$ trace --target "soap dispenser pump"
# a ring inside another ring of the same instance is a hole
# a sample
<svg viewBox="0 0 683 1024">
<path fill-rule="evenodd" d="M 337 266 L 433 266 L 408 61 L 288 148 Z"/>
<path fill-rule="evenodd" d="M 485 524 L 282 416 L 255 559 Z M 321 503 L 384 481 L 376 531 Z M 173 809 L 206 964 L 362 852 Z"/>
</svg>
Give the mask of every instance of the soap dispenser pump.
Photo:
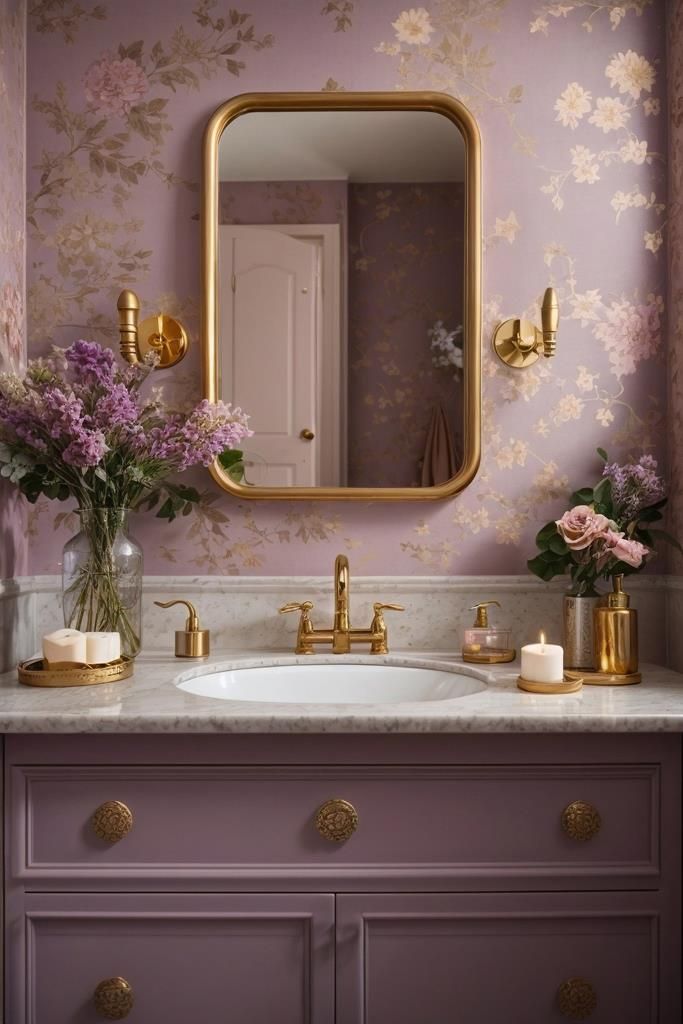
<svg viewBox="0 0 683 1024">
<path fill-rule="evenodd" d="M 493 600 L 477 603 L 470 610 L 476 611 L 476 617 L 473 626 L 465 631 L 462 652 L 463 660 L 470 663 L 489 664 L 509 662 L 514 660 L 516 652 L 512 644 L 511 629 L 489 625 L 488 608 L 493 605 L 500 607 L 500 602 Z"/>
</svg>

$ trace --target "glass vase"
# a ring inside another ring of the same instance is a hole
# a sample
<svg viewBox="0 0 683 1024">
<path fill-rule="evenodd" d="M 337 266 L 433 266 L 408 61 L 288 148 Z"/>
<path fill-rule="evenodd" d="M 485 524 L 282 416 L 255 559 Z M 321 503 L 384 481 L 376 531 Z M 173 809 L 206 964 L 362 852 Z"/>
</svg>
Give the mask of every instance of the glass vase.
<svg viewBox="0 0 683 1024">
<path fill-rule="evenodd" d="M 89 508 L 79 510 L 80 530 L 64 547 L 63 560 L 62 599 L 65 626 L 83 631 L 119 632 L 121 639 L 121 654 L 135 658 L 141 647 L 143 554 L 141 548 L 128 532 L 128 510 L 117 508 Z"/>
</svg>

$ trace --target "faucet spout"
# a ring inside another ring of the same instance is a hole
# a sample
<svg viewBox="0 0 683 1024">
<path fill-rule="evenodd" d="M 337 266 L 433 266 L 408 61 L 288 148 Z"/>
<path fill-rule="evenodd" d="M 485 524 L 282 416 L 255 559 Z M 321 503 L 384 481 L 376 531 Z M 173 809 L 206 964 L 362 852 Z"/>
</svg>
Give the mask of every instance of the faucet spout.
<svg viewBox="0 0 683 1024">
<path fill-rule="evenodd" d="M 336 557 L 334 574 L 335 594 L 334 627 L 335 632 L 348 634 L 350 627 L 349 588 L 349 563 L 346 555 L 340 554 Z"/>
</svg>

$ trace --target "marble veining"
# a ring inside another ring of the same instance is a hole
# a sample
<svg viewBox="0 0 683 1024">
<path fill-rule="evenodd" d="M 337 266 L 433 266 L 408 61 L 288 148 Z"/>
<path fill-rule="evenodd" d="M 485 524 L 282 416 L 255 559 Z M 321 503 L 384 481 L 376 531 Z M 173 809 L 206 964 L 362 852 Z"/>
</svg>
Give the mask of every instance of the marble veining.
<svg viewBox="0 0 683 1024">
<path fill-rule="evenodd" d="M 271 704 L 219 700 L 183 693 L 173 682 L 207 671 L 278 664 L 304 664 L 302 671 L 313 671 L 315 663 L 339 663 L 333 654 L 303 658 L 280 652 L 220 652 L 197 665 L 184 665 L 168 653 L 146 652 L 138 658 L 133 678 L 114 684 L 63 689 L 35 689 L 19 685 L 14 671 L 0 676 L 0 733 L 472 733 L 683 732 L 683 675 L 661 667 L 645 666 L 642 685 L 618 688 L 586 687 L 576 695 L 538 696 L 520 692 L 515 685 L 519 664 L 493 666 L 485 672 L 463 664 L 454 653 L 397 654 L 372 659 L 372 663 L 448 669 L 485 678 L 486 690 L 452 700 L 394 705 L 305 704 Z M 361 654 L 343 657 L 357 663 L 367 659 Z"/>
</svg>

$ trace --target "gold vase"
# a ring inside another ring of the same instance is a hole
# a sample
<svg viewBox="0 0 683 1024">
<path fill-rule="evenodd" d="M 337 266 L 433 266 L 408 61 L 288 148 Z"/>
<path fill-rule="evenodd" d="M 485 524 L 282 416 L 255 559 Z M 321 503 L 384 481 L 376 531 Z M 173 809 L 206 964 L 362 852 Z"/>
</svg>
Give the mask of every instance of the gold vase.
<svg viewBox="0 0 683 1024">
<path fill-rule="evenodd" d="M 619 675 L 627 675 L 638 671 L 638 632 L 637 611 L 630 608 L 629 595 L 623 591 L 623 575 L 614 575 L 614 590 L 603 597 L 594 612 L 594 647 L 595 667 L 598 672 Z"/>
</svg>

